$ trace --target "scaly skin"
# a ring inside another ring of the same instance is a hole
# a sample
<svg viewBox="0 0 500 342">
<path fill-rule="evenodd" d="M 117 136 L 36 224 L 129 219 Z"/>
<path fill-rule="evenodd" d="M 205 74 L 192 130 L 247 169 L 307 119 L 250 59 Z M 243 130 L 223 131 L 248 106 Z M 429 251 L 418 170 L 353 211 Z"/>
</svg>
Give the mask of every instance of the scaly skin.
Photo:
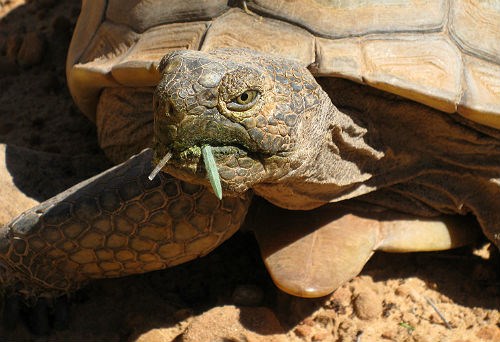
<svg viewBox="0 0 500 342">
<path fill-rule="evenodd" d="M 205 144 L 212 144 L 222 183 L 223 193 L 233 195 L 251 189 L 277 206 L 295 210 L 313 209 L 327 203 L 358 197 L 365 201 L 398 211 L 419 216 L 432 217 L 443 214 L 475 214 L 487 237 L 500 246 L 500 131 L 474 123 L 457 115 L 450 115 L 393 95 L 329 78 L 322 80 L 323 89 L 307 69 L 289 60 L 244 49 L 233 48 L 209 52 L 179 51 L 166 55 L 160 64 L 162 79 L 155 92 L 155 147 L 157 160 L 169 152 L 173 156 L 163 170 L 190 183 L 209 186 L 200 165 L 200 148 Z M 247 96 L 253 92 L 258 94 L 248 106 L 239 104 L 241 94 Z"/>
<path fill-rule="evenodd" d="M 53 295 L 73 290 L 89 279 L 127 275 L 159 269 L 187 261 L 207 253 L 236 231 L 243 221 L 251 196 L 251 189 L 274 204 L 288 209 L 301 210 L 313 209 L 327 203 L 357 197 L 361 200 L 405 213 L 430 217 L 442 214 L 475 214 L 487 237 L 499 246 L 500 239 L 500 132 L 391 95 L 323 79 L 324 91 L 307 69 L 292 61 L 243 49 L 226 49 L 209 53 L 197 51 L 178 51 L 166 56 L 160 66 L 163 77 L 154 94 L 156 161 L 168 153 L 173 156 L 164 169 L 170 176 L 162 175 L 153 183 L 146 178 L 151 170 L 151 153 L 147 152 L 95 178 L 82 183 L 20 216 L 0 232 L 1 281 L 28 295 Z M 222 181 L 223 199 L 220 203 L 211 192 L 201 158 L 201 147 L 211 144 Z"/>
<path fill-rule="evenodd" d="M 240 226 L 245 216 L 250 199 L 249 193 L 238 197 L 227 197 L 220 201 L 205 188 L 183 182 L 163 173 L 151 182 L 147 177 L 152 168 L 152 150 L 146 150 L 128 161 L 93 178 L 81 183 L 21 215 L 0 231 L 0 282 L 27 296 L 55 296 L 75 290 L 90 279 L 116 277 L 162 269 L 191 260 L 206 254 L 232 235 Z"/>
</svg>

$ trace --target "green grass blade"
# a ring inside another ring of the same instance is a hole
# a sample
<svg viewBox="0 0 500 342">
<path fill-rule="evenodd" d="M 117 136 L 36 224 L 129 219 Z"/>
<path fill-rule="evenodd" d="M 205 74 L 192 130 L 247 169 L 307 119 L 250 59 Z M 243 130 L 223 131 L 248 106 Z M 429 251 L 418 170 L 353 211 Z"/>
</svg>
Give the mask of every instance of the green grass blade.
<svg viewBox="0 0 500 342">
<path fill-rule="evenodd" d="M 209 145 L 204 145 L 202 148 L 202 154 L 204 163 L 208 178 L 211 184 L 215 194 L 221 201 L 222 198 L 222 188 L 220 179 L 217 167 L 212 151 L 212 147 Z"/>
</svg>

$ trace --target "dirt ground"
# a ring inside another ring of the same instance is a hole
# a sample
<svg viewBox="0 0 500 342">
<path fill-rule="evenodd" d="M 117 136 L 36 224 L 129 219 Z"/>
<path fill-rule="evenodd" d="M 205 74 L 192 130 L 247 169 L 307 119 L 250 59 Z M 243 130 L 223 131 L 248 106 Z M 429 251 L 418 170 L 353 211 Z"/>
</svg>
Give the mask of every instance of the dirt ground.
<svg viewBox="0 0 500 342">
<path fill-rule="evenodd" d="M 68 329 L 54 331 L 47 337 L 35 337 L 22 322 L 12 331 L 0 330 L 0 340 L 71 341 L 362 341 L 500 341 L 500 287 L 498 253 L 486 245 L 439 253 L 390 254 L 378 253 L 370 260 L 360 275 L 343 286 L 330 296 L 315 300 L 298 299 L 284 294 L 275 288 L 260 259 L 257 246 L 250 233 L 238 233 L 209 256 L 172 269 L 121 279 L 94 281 L 71 297 L 70 318 Z M 82 171 L 66 176 L 63 181 L 57 179 L 65 162 L 53 164 L 28 164 L 15 175 L 23 191 L 37 200 L 42 200 L 74 182 L 109 166 L 97 145 L 95 128 L 79 111 L 73 103 L 66 87 L 64 68 L 66 52 L 79 11 L 80 0 L 0 0 L 0 143 L 19 146 L 55 154 L 63 160 L 81 154 Z M 0 196 L 5 196 L 4 190 L 0 189 Z"/>
</svg>

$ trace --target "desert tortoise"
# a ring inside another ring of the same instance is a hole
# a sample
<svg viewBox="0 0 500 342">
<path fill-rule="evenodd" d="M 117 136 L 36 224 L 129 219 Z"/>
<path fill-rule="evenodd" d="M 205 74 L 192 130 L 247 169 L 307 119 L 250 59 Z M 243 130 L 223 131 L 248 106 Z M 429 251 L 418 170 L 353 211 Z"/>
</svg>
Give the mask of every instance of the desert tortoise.
<svg viewBox="0 0 500 342">
<path fill-rule="evenodd" d="M 76 289 L 89 279 L 121 276 L 165 268 L 205 255 L 241 227 L 252 198 L 260 204 L 248 216 L 248 226 L 255 231 L 267 267 L 278 287 L 292 294 L 307 297 L 324 296 L 358 273 L 375 250 L 407 251 L 447 249 L 474 240 L 476 228 L 461 216 L 474 214 L 487 237 L 498 247 L 500 243 L 500 8 L 495 2 L 469 1 L 283 1 L 257 0 L 249 2 L 194 1 L 84 0 L 67 59 L 68 85 L 77 104 L 97 125 L 100 144 L 111 160 L 119 163 L 135 153 L 139 154 L 120 165 L 78 185 L 18 217 L 1 230 L 0 253 L 2 282 L 29 296 L 53 296 Z M 139 151 L 153 145 L 156 163 L 165 171 L 150 181 L 152 150 Z M 212 187 L 223 194 L 221 201 L 214 195 Z"/>
</svg>

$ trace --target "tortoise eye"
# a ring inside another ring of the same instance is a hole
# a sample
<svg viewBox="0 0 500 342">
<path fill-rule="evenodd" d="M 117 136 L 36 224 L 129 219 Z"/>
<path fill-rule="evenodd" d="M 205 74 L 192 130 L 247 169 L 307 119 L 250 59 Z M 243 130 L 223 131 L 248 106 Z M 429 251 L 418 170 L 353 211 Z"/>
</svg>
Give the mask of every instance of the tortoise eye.
<svg viewBox="0 0 500 342">
<path fill-rule="evenodd" d="M 228 104 L 227 102 L 227 108 L 231 110 L 240 111 L 244 111 L 252 108 L 259 98 L 261 94 L 255 90 L 246 90 L 236 97 L 232 99 Z"/>
</svg>

